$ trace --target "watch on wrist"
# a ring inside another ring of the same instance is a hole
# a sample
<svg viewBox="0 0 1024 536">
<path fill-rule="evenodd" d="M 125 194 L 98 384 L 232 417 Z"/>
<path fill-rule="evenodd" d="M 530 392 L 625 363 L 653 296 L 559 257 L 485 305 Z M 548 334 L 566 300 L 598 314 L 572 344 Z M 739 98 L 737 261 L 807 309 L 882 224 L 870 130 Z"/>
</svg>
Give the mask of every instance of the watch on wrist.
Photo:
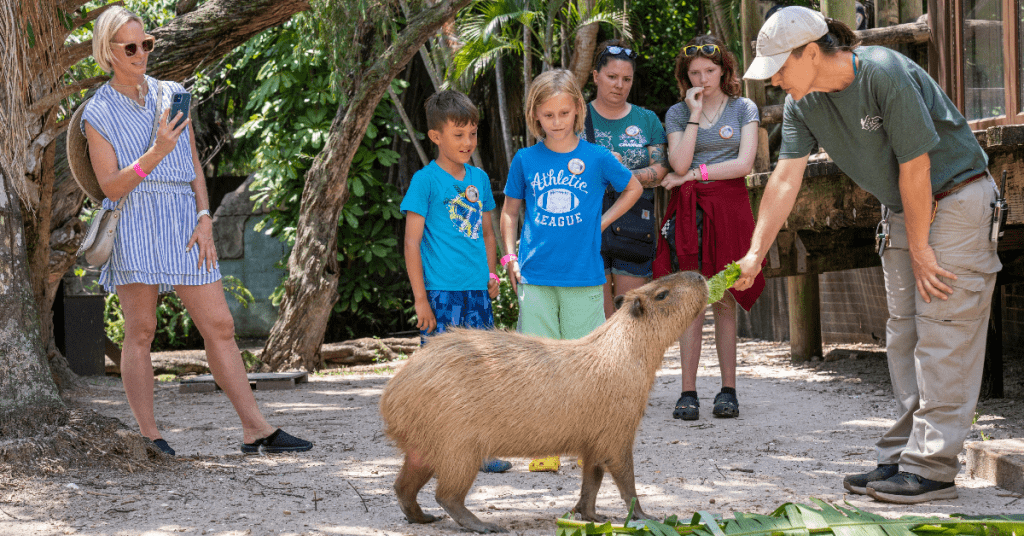
<svg viewBox="0 0 1024 536">
<path fill-rule="evenodd" d="M 212 215 L 208 209 L 204 209 L 197 212 L 197 220 L 203 216 L 205 215 L 211 217 L 212 220 Z"/>
</svg>

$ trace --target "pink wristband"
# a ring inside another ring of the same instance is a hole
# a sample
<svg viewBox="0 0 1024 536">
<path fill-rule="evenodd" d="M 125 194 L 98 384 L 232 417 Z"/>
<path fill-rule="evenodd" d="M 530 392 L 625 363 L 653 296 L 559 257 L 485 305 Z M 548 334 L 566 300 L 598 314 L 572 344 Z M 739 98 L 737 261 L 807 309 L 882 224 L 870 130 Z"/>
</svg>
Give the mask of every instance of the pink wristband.
<svg viewBox="0 0 1024 536">
<path fill-rule="evenodd" d="M 709 179 L 707 168 L 706 164 L 701 164 L 699 167 L 702 181 L 707 182 Z"/>
<path fill-rule="evenodd" d="M 147 177 L 147 173 L 144 172 L 139 163 L 137 161 L 133 164 L 132 168 L 140 178 L 144 178 Z"/>
<path fill-rule="evenodd" d="M 493 273 L 489 273 L 490 279 L 497 281 L 500 283 L 501 281 L 500 277 L 497 274 Z"/>
<path fill-rule="evenodd" d="M 518 259 L 516 255 L 514 254 L 508 254 L 506 255 L 500 259 L 500 263 L 502 267 L 505 267 L 508 262 Z"/>
</svg>

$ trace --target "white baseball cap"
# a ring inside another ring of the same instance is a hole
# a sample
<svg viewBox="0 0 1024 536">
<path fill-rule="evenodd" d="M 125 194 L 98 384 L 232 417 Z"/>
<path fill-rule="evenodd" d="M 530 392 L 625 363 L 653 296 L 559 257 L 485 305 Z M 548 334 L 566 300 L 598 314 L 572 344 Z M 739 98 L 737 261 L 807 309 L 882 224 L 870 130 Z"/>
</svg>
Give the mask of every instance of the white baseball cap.
<svg viewBox="0 0 1024 536">
<path fill-rule="evenodd" d="M 828 30 L 824 15 L 817 11 L 799 6 L 791 6 L 777 11 L 764 24 L 759 32 L 756 44 L 756 56 L 743 76 L 744 79 L 762 80 L 771 78 L 782 66 L 793 50 L 816 40 L 827 34 Z"/>
</svg>

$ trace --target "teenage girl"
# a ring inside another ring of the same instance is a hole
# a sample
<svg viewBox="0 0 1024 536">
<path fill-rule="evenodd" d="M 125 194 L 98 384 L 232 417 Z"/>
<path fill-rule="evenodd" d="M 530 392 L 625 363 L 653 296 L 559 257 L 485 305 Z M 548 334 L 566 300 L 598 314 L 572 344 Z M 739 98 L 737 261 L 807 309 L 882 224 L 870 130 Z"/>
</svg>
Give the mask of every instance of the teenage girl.
<svg viewBox="0 0 1024 536">
<path fill-rule="evenodd" d="M 604 322 L 603 296 L 604 267 L 600 252 L 602 231 L 630 208 L 641 195 L 643 188 L 628 169 L 606 148 L 589 143 L 578 136 L 584 129 L 586 104 L 572 73 L 566 70 L 552 70 L 539 75 L 531 85 L 525 112 L 532 135 L 544 141 L 518 151 L 511 162 L 500 225 L 505 252 L 519 251 L 501 258 L 519 301 L 519 332 L 556 339 L 577 339 L 586 335 Z M 602 215 L 602 198 L 608 184 L 622 195 Z M 557 456 L 533 461 L 531 470 L 558 470 L 558 460 Z M 516 232 L 520 209 L 526 207 L 521 237 Z"/>
</svg>

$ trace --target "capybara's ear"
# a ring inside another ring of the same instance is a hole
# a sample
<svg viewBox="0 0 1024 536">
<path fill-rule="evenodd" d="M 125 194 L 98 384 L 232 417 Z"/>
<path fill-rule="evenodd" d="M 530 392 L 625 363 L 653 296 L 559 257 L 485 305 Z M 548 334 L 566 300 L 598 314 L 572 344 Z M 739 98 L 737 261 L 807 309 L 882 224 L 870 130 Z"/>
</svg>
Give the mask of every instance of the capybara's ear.
<svg viewBox="0 0 1024 536">
<path fill-rule="evenodd" d="M 621 306 L 624 300 L 624 296 L 623 295 L 619 295 L 614 298 L 614 305 L 616 310 L 617 310 L 622 307 Z"/>
<path fill-rule="evenodd" d="M 642 301 L 639 297 L 636 297 L 633 302 L 630 313 L 631 312 L 632 316 L 638 318 L 644 315 L 644 307 Z"/>
</svg>

